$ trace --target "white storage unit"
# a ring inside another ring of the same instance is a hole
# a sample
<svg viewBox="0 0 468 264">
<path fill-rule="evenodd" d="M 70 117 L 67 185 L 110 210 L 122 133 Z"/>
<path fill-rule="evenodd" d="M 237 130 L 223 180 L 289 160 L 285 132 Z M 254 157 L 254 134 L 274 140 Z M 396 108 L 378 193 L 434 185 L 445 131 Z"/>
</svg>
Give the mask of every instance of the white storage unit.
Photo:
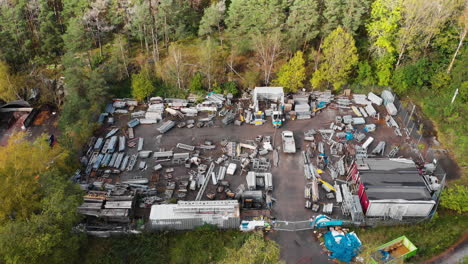
<svg viewBox="0 0 468 264">
<path fill-rule="evenodd" d="M 423 217 L 428 216 L 435 204 L 435 201 L 419 201 L 397 200 L 370 200 L 369 205 L 366 212 L 366 217 L 378 217 L 396 215 L 400 215 L 403 217 Z"/>
<path fill-rule="evenodd" d="M 394 104 L 392 103 L 388 103 L 387 105 L 386 103 L 386 107 L 385 105 L 387 111 L 389 115 L 395 116 L 396 115 L 398 111 Z"/>
<path fill-rule="evenodd" d="M 247 174 L 246 179 L 247 184 L 247 188 L 250 190 L 255 190 L 256 188 L 256 177 L 255 172 L 251 171 L 250 170 Z"/>
<path fill-rule="evenodd" d="M 234 163 L 230 163 L 227 169 L 227 170 L 226 174 L 229 175 L 234 175 L 236 171 L 237 167 L 238 166 Z"/>
<path fill-rule="evenodd" d="M 367 98 L 373 103 L 380 106 L 381 104 L 382 106 L 383 100 L 383 99 L 375 94 L 371 92 L 370 91 Z"/>
<path fill-rule="evenodd" d="M 369 116 L 374 116 L 377 112 L 374 107 L 370 104 L 369 104 L 365 106 L 365 109 Z"/>
<path fill-rule="evenodd" d="M 383 100 L 384 105 L 387 105 L 389 103 L 393 103 L 395 99 L 393 93 L 388 90 L 384 90 L 381 95 L 381 96 Z"/>
</svg>

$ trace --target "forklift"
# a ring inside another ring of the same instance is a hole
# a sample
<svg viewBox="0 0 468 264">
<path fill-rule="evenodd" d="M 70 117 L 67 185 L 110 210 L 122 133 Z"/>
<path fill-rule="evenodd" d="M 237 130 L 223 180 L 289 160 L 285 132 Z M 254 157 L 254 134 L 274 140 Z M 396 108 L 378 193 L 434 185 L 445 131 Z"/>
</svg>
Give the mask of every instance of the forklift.
<svg viewBox="0 0 468 264">
<path fill-rule="evenodd" d="M 263 125 L 263 124 L 265 121 L 265 116 L 263 112 L 262 111 L 258 111 L 254 113 L 254 123 L 256 126 L 259 125 Z"/>
<path fill-rule="evenodd" d="M 285 120 L 285 118 L 283 112 L 284 105 L 282 105 L 272 112 L 272 121 L 273 127 L 278 128 L 280 128 Z"/>
</svg>

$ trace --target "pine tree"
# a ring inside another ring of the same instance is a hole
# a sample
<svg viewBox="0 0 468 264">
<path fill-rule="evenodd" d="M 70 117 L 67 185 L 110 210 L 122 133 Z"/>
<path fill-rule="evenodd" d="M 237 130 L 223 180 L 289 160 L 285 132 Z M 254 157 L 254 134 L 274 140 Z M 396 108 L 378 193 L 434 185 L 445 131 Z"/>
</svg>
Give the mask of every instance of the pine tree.
<svg viewBox="0 0 468 264">
<path fill-rule="evenodd" d="M 295 0 L 291 5 L 289 15 L 286 21 L 287 32 L 290 37 L 289 41 L 292 49 L 294 50 L 300 48 L 301 46 L 305 47 L 307 43 L 314 39 L 318 35 L 319 31 L 319 15 L 318 10 L 317 1 L 313 0 Z"/>
<path fill-rule="evenodd" d="M 149 75 L 148 71 L 145 67 L 140 73 L 136 74 L 132 74 L 132 80 L 131 84 L 132 90 L 132 96 L 136 99 L 140 101 L 144 100 L 146 98 L 152 94 L 155 90 L 155 88 L 149 78 L 148 73 Z"/>
<path fill-rule="evenodd" d="M 62 54 L 64 45 L 63 40 L 61 36 L 61 23 L 57 14 L 50 5 L 48 0 L 41 0 L 40 5 L 41 6 L 40 11 L 39 17 L 40 27 L 39 26 L 40 34 L 40 42 L 41 55 L 45 60 L 47 62 L 51 62 L 53 59 Z M 56 4 L 53 1 L 52 4 Z"/>
</svg>

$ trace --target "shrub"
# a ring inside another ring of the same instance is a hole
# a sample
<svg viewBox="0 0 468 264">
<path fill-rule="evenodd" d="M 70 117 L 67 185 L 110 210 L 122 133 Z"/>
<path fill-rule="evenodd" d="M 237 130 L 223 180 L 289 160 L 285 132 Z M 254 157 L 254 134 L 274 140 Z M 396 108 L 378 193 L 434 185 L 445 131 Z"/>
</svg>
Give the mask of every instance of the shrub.
<svg viewBox="0 0 468 264">
<path fill-rule="evenodd" d="M 468 196 L 468 186 L 460 185 L 456 184 L 452 186 L 445 189 L 442 194 L 441 201 L 441 205 L 446 208 L 449 209 L 457 211 L 458 213 L 467 212 L 468 212 L 468 201 L 466 197 Z"/>
</svg>

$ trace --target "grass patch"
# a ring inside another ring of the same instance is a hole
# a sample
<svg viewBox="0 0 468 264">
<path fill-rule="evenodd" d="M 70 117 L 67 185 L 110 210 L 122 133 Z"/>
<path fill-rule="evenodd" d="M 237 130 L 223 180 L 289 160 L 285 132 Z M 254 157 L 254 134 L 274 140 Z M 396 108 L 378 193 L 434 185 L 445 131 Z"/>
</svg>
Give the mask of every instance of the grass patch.
<svg viewBox="0 0 468 264">
<path fill-rule="evenodd" d="M 83 250 L 81 263 L 88 264 L 142 264 L 149 263 L 153 264 L 182 263 L 199 263 L 201 264 L 219 262 L 226 257 L 228 248 L 237 249 L 241 248 L 244 243 L 251 234 L 233 230 L 222 231 L 210 226 L 203 226 L 193 231 L 181 232 L 171 231 L 151 233 L 145 233 L 137 235 L 125 235 L 108 238 L 94 238 L 90 237 L 86 246 Z"/>
<path fill-rule="evenodd" d="M 468 214 L 457 214 L 451 211 L 441 209 L 436 217 L 431 221 L 426 223 L 415 225 L 391 226 L 372 228 L 365 228 L 357 229 L 356 232 L 363 243 L 365 248 L 360 256 L 368 258 L 370 253 L 377 247 L 400 236 L 405 235 L 409 240 L 413 242 L 418 249 L 416 256 L 408 260 L 408 263 L 418 263 L 441 253 L 446 249 L 459 240 L 468 227 Z"/>
</svg>

